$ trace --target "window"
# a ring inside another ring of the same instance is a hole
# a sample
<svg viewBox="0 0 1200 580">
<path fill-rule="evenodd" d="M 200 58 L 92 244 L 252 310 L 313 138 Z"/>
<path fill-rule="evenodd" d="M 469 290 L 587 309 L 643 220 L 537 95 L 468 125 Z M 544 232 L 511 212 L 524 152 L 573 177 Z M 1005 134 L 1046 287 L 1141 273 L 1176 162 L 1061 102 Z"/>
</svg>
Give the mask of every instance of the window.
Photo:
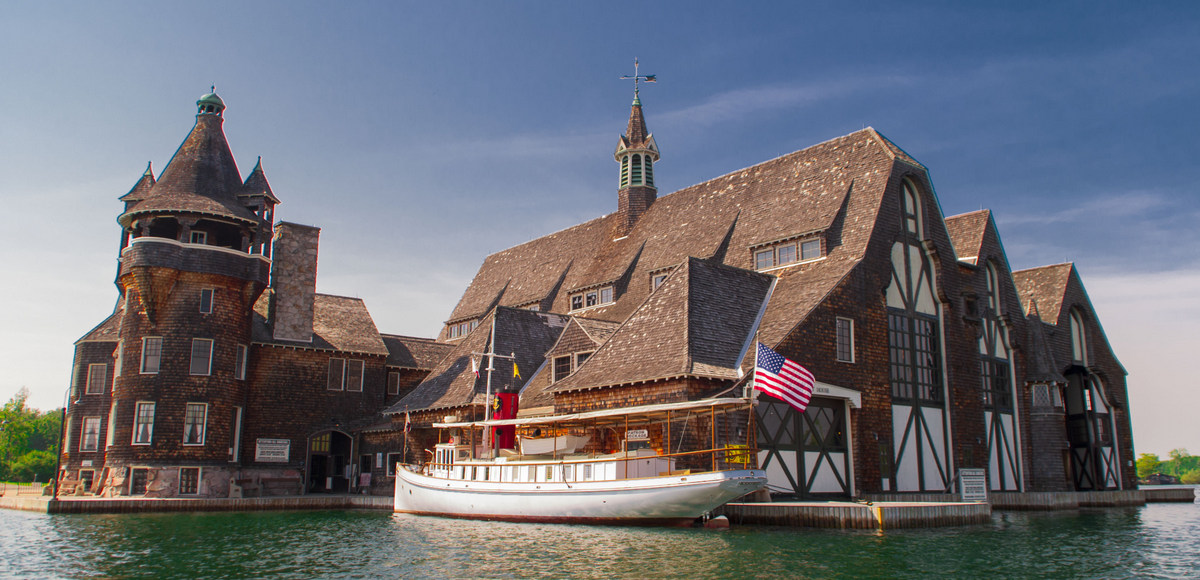
<svg viewBox="0 0 1200 580">
<path fill-rule="evenodd" d="M 819 238 L 811 238 L 804 240 L 775 243 L 753 250 L 753 257 L 755 270 L 762 270 L 794 264 L 817 259 L 821 257 L 821 243 Z"/>
<path fill-rule="evenodd" d="M 1072 361 L 1086 365 L 1087 363 L 1087 356 L 1086 341 L 1082 315 L 1076 310 L 1070 311 L 1070 329 L 1072 345 Z"/>
<path fill-rule="evenodd" d="M 631 173 L 631 185 L 642 185 L 642 161 L 641 163 L 642 156 L 639 154 L 634 154 L 631 161 L 632 162 Z"/>
<path fill-rule="evenodd" d="M 762 250 L 755 253 L 755 269 L 760 270 L 770 268 L 775 265 L 774 258 L 774 253 L 773 249 L 769 249 L 765 250 Z"/>
<path fill-rule="evenodd" d="M 207 235 L 206 232 L 198 231 L 192 231 L 190 234 L 190 243 L 195 244 L 206 244 Z"/>
<path fill-rule="evenodd" d="M 114 377 L 118 377 L 121 376 L 123 361 L 123 345 L 124 347 L 123 339 L 117 341 L 118 343 L 114 355 L 115 360 Z M 115 380 L 113 386 L 115 389 Z"/>
<path fill-rule="evenodd" d="M 364 361 L 360 360 L 348 360 L 346 367 L 346 391 L 362 392 L 363 388 Z"/>
<path fill-rule="evenodd" d="M 114 400 L 111 405 L 106 434 L 106 448 L 113 445 L 115 428 L 117 413 L 118 402 Z"/>
<path fill-rule="evenodd" d="M 993 357 L 985 357 L 980 361 L 983 392 L 982 390 L 983 403 L 985 410 L 1012 413 L 1013 409 L 1009 375 L 1009 366 L 1007 361 Z"/>
<path fill-rule="evenodd" d="M 188 403 L 186 409 L 184 425 L 183 445 L 203 445 L 205 440 L 207 403 Z"/>
<path fill-rule="evenodd" d="M 652 290 L 655 290 L 664 283 L 666 278 L 667 278 L 667 274 L 660 274 L 652 276 Z"/>
<path fill-rule="evenodd" d="M 213 304 L 213 289 L 209 289 L 201 289 L 200 294 L 200 307 L 199 309 L 200 313 L 211 313 Z"/>
<path fill-rule="evenodd" d="M 79 451 L 98 451 L 98 441 L 100 429 L 100 417 L 83 417 L 83 431 Z"/>
<path fill-rule="evenodd" d="M 575 368 L 577 368 L 585 362 L 591 355 L 593 351 L 583 352 L 575 354 Z"/>
<path fill-rule="evenodd" d="M 349 359 L 331 358 L 329 364 L 329 372 L 326 389 L 338 391 L 344 390 L 358 392 L 362 391 L 364 371 L 364 361 Z"/>
<path fill-rule="evenodd" d="M 141 374 L 155 374 L 159 372 L 161 357 L 162 341 L 162 337 L 143 337 L 142 351 Z"/>
<path fill-rule="evenodd" d="M 211 364 L 213 340 L 210 339 L 192 338 L 190 369 L 190 375 L 199 375 L 206 376 L 211 374 Z"/>
<path fill-rule="evenodd" d="M 816 259 L 821 256 L 821 247 L 820 240 L 809 240 L 801 243 L 801 260 L 806 261 Z"/>
<path fill-rule="evenodd" d="M 614 302 L 615 291 L 613 286 L 606 286 L 581 292 L 571 296 L 571 310 L 578 310 L 608 304 Z"/>
<path fill-rule="evenodd" d="M 327 383 L 327 389 L 339 391 L 343 389 L 343 381 L 345 365 L 345 359 L 331 358 L 329 361 L 329 369 Z"/>
<path fill-rule="evenodd" d="M 325 433 L 313 438 L 311 444 L 311 451 L 315 453 L 329 453 L 331 437 L 330 433 Z"/>
<path fill-rule="evenodd" d="M 199 491 L 200 471 L 200 467 L 181 467 L 179 473 L 179 495 L 198 495 Z"/>
<path fill-rule="evenodd" d="M 478 320 L 466 321 L 449 325 L 448 333 L 448 337 L 452 339 L 465 336 L 478 325 Z"/>
<path fill-rule="evenodd" d="M 838 317 L 835 319 L 836 331 L 836 359 L 841 362 L 855 362 L 854 357 L 854 342 L 853 319 Z"/>
<path fill-rule="evenodd" d="M 130 480 L 129 495 L 144 495 L 147 489 L 149 470 L 146 468 L 133 468 L 131 471 Z"/>
<path fill-rule="evenodd" d="M 107 368 L 106 364 L 101 363 L 99 364 L 89 364 L 85 392 L 87 394 L 98 394 L 102 393 L 106 382 Z"/>
<path fill-rule="evenodd" d="M 93 469 L 80 469 L 78 475 L 79 484 L 86 490 L 91 490 L 94 482 L 95 472 Z"/>
<path fill-rule="evenodd" d="M 397 371 L 390 371 L 388 374 L 387 395 L 396 395 L 399 393 L 400 373 Z"/>
<path fill-rule="evenodd" d="M 386 472 L 388 477 L 395 477 L 395 469 L 397 464 L 403 461 L 403 455 L 400 453 L 387 453 L 387 463 Z"/>
<path fill-rule="evenodd" d="M 888 314 L 890 379 L 893 401 L 921 401 L 939 404 L 943 401 L 940 376 L 940 351 L 935 318 L 894 310 Z"/>
<path fill-rule="evenodd" d="M 920 203 L 915 188 L 911 182 L 905 181 L 903 185 L 902 200 L 902 209 L 903 229 L 906 233 L 910 234 L 918 239 L 922 239 L 922 220 Z"/>
<path fill-rule="evenodd" d="M 154 421 L 155 403 L 151 402 L 137 402 L 136 409 L 133 432 L 133 445 L 147 445 L 151 444 Z"/>
<path fill-rule="evenodd" d="M 245 380 L 246 376 L 246 367 L 248 355 L 248 349 L 245 345 L 237 344 L 234 373 L 235 379 L 240 380 Z"/>
<path fill-rule="evenodd" d="M 629 162 L 630 160 L 628 155 L 621 157 L 621 167 L 619 187 L 624 188 L 629 184 L 628 180 L 629 170 Z"/>
<path fill-rule="evenodd" d="M 779 265 L 788 264 L 797 261 L 796 248 L 796 244 L 789 243 L 780 246 L 776 248 L 776 260 Z"/>
<path fill-rule="evenodd" d="M 553 381 L 557 382 L 569 375 L 572 371 L 571 356 L 569 355 L 555 357 L 553 361 Z"/>
</svg>

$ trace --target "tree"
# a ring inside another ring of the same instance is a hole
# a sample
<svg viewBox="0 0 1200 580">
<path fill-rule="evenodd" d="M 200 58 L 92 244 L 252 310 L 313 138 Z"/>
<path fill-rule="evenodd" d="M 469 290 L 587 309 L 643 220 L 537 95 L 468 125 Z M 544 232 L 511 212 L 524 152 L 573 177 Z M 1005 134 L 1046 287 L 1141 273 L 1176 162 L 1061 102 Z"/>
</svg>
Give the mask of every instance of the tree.
<svg viewBox="0 0 1200 580">
<path fill-rule="evenodd" d="M 1184 473 L 1181 477 L 1180 481 L 1184 484 L 1200 484 L 1200 469 L 1194 469 Z"/>
<path fill-rule="evenodd" d="M 1177 477 L 1181 477 L 1190 461 L 1191 457 L 1185 448 L 1178 448 L 1170 451 L 1168 454 L 1170 458 L 1169 465 L 1170 474 Z"/>
<path fill-rule="evenodd" d="M 24 387 L 0 409 L 0 480 L 14 479 L 28 482 L 34 473 L 41 475 L 43 482 L 49 474 L 41 467 L 47 454 L 52 458 L 50 472 L 53 472 L 53 458 L 57 456 L 61 419 L 61 409 L 43 413 L 26 405 L 29 393 Z M 35 451 L 44 454 L 30 457 L 25 457 Z"/>
<path fill-rule="evenodd" d="M 1136 466 L 1137 477 L 1143 479 L 1156 472 L 1163 463 L 1156 454 L 1148 453 L 1141 453 L 1137 459 Z"/>
</svg>

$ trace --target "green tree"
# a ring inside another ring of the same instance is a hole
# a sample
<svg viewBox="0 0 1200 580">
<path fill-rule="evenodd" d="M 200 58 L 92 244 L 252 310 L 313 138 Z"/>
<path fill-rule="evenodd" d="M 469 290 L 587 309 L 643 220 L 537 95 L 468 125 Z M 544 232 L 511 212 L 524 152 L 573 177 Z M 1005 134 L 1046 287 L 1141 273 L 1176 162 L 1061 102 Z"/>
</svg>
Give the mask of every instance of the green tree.
<svg viewBox="0 0 1200 580">
<path fill-rule="evenodd" d="M 47 478 L 50 474 L 40 467 L 44 460 L 44 455 L 26 457 L 30 452 L 39 451 L 52 457 L 57 457 L 61 420 L 61 410 L 43 413 L 26 405 L 29 394 L 27 388 L 22 388 L 0 410 L 0 480 L 13 480 L 28 481 L 34 472 Z M 50 472 L 54 471 L 52 460 Z"/>
<path fill-rule="evenodd" d="M 57 460 L 56 454 L 41 450 L 33 450 L 16 459 L 11 468 L 12 479 L 23 482 L 37 481 L 46 482 L 53 476 Z"/>
<path fill-rule="evenodd" d="M 1148 453 L 1140 453 L 1136 463 L 1137 477 L 1143 479 L 1156 472 L 1163 463 L 1156 454 Z"/>
<path fill-rule="evenodd" d="M 1186 472 L 1180 478 L 1182 483 L 1187 484 L 1200 484 L 1200 469 L 1193 469 Z"/>
<path fill-rule="evenodd" d="M 1182 448 L 1172 449 L 1168 454 L 1171 460 L 1167 462 L 1167 472 L 1172 475 L 1179 477 L 1186 471 L 1191 462 L 1192 457 L 1188 453 L 1186 449 Z"/>
</svg>

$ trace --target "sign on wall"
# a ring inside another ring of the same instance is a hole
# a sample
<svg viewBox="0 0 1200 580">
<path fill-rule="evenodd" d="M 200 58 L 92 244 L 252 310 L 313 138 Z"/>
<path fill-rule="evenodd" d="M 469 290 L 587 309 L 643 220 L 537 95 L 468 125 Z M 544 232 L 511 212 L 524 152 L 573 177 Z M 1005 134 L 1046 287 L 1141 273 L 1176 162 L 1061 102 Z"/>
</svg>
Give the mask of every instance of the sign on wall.
<svg viewBox="0 0 1200 580">
<path fill-rule="evenodd" d="M 260 438 L 256 441 L 255 462 L 288 462 L 290 454 L 290 439 L 276 439 Z"/>
<path fill-rule="evenodd" d="M 966 502 L 987 501 L 987 484 L 986 473 L 984 469 L 976 468 L 963 468 L 959 470 L 959 483 L 961 498 L 962 501 Z"/>
</svg>

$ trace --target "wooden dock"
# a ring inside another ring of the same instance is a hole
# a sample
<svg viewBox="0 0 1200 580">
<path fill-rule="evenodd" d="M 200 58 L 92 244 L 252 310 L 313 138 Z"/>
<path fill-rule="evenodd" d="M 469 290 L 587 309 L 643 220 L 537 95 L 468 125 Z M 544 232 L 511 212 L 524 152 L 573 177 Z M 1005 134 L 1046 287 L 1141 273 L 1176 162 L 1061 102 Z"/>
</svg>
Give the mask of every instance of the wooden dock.
<svg viewBox="0 0 1200 580">
<path fill-rule="evenodd" d="M 735 526 L 740 524 L 849 529 L 881 529 L 921 528 L 963 525 L 985 523 L 991 520 L 992 506 L 985 502 L 783 502 L 761 503 L 729 503 L 713 513 L 726 516 Z"/>
<path fill-rule="evenodd" d="M 49 497 L 26 495 L 0 497 L 0 508 L 54 514 L 184 512 L 227 511 L 329 510 L 364 509 L 393 510 L 393 500 L 392 496 L 336 495 L 313 494 L 301 496 L 274 496 L 238 499 L 222 498 L 209 499 L 195 498 L 112 498 L 72 497 L 53 500 Z"/>
</svg>

